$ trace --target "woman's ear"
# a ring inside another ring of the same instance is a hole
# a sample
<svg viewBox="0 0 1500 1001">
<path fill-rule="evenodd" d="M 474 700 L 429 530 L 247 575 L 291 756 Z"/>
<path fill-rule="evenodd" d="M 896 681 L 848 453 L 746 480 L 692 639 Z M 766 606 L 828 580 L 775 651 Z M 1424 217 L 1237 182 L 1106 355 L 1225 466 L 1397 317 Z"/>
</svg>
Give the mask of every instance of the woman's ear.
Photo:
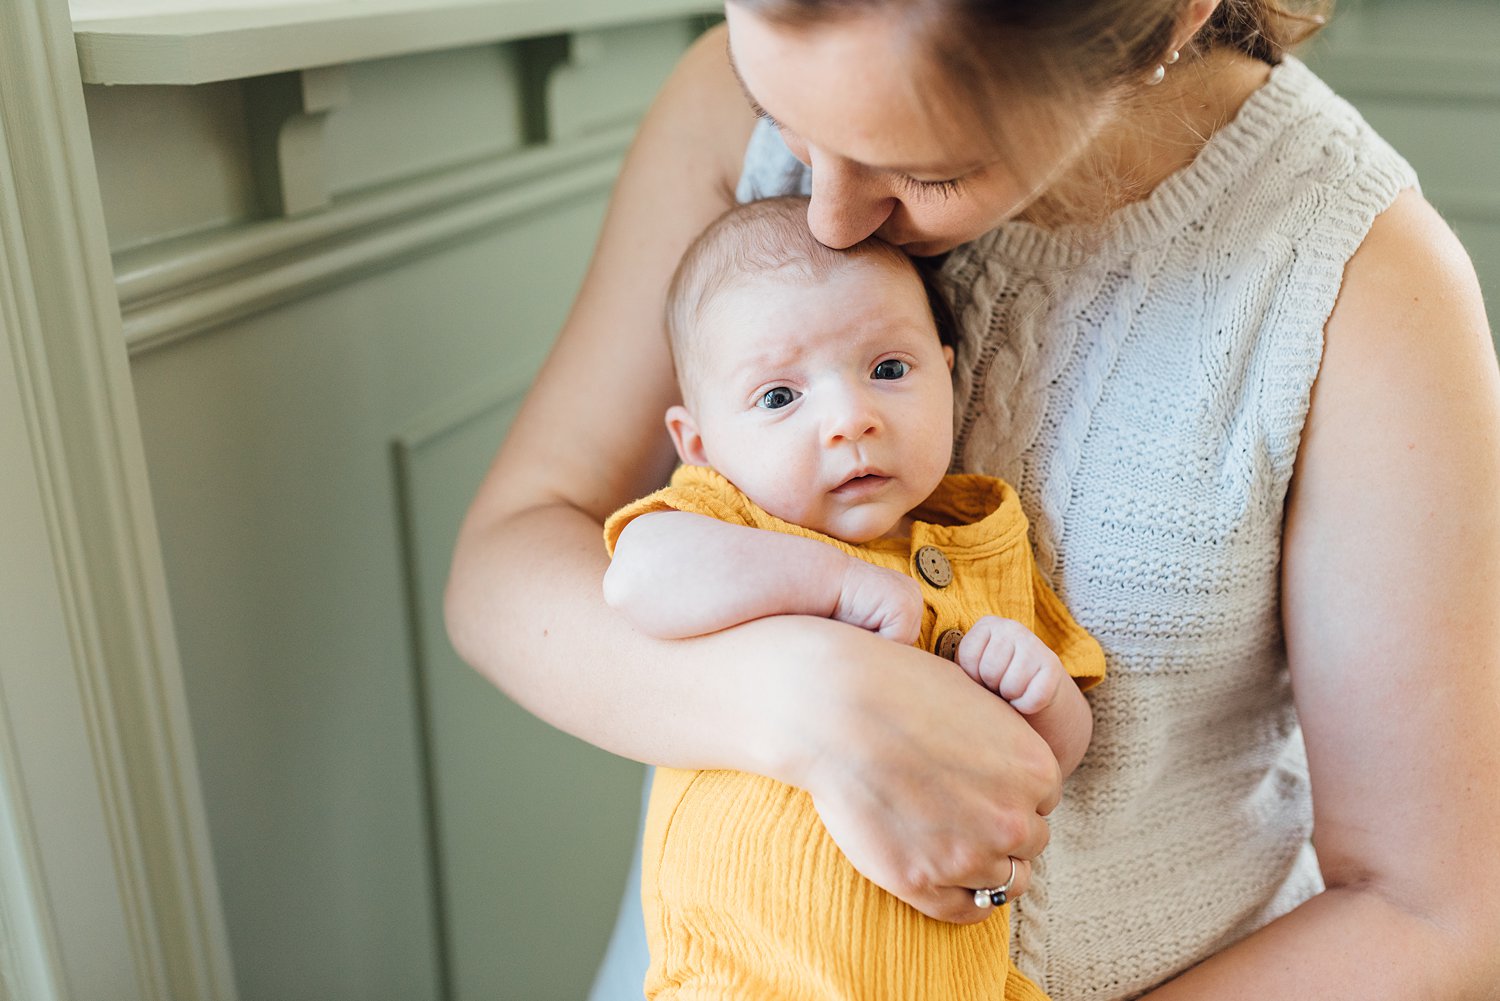
<svg viewBox="0 0 1500 1001">
<path fill-rule="evenodd" d="M 1212 15 L 1222 0 L 1192 0 L 1185 13 L 1185 37 L 1181 43 L 1175 47 L 1180 48 L 1186 45 L 1187 41 L 1194 37 Z"/>
<path fill-rule="evenodd" d="M 667 410 L 665 417 L 666 426 L 680 459 L 684 464 L 705 466 L 709 465 L 701 436 L 694 418 L 684 406 L 674 405 Z"/>
</svg>

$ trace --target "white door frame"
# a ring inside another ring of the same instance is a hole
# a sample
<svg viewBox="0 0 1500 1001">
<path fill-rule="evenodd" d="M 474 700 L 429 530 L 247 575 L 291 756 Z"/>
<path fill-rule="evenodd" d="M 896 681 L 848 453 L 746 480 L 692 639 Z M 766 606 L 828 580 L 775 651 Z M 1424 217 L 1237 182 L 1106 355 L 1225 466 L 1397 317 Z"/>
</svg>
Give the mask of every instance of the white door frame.
<svg viewBox="0 0 1500 1001">
<path fill-rule="evenodd" d="M 0 1001 L 233 1001 L 235 993 L 172 624 L 66 0 L 0 0 L 0 668 Z"/>
</svg>

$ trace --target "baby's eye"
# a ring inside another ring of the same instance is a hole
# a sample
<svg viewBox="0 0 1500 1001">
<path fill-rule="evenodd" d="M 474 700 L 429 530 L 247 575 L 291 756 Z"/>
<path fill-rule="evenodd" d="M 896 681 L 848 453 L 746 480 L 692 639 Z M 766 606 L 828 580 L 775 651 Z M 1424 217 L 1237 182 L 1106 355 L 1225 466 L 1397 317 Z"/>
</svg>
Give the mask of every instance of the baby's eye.
<svg viewBox="0 0 1500 1001">
<path fill-rule="evenodd" d="M 910 367 L 906 362 L 896 359 L 886 359 L 876 365 L 872 373 L 872 378 L 879 380 L 893 380 L 900 379 L 910 371 Z"/>
<path fill-rule="evenodd" d="M 765 392 L 757 401 L 757 406 L 764 409 L 772 410 L 784 408 L 794 402 L 798 395 L 792 390 L 786 387 L 776 387 Z"/>
</svg>

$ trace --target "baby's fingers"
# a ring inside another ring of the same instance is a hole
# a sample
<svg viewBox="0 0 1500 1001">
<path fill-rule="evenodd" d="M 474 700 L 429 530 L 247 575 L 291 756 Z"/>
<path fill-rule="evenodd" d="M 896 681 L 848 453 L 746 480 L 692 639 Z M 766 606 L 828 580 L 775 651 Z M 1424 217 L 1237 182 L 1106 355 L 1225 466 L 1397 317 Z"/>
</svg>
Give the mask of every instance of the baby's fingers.
<svg viewBox="0 0 1500 1001">
<path fill-rule="evenodd" d="M 1031 715 L 1051 705 L 1057 696 L 1063 672 L 1059 663 L 1054 670 L 1038 665 L 1019 693 L 1016 697 L 1006 696 L 1008 702 L 1018 711 L 1025 715 Z"/>
<path fill-rule="evenodd" d="M 981 685 L 999 694 L 1001 683 L 1017 653 L 1017 639 L 1024 628 L 1016 621 L 992 616 L 984 616 L 963 637 L 955 654 L 955 661 L 962 670 Z"/>
</svg>

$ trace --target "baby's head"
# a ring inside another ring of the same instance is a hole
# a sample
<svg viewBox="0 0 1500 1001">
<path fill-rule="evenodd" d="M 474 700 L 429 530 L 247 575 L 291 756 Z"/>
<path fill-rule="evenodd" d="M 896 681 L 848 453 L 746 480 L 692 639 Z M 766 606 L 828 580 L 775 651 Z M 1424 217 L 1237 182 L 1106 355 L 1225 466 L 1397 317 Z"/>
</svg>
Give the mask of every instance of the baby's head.
<svg viewBox="0 0 1500 1001">
<path fill-rule="evenodd" d="M 940 296 L 901 250 L 872 238 L 844 251 L 819 244 L 806 227 L 806 198 L 776 198 L 740 206 L 718 219 L 689 247 L 671 284 L 667 300 L 668 330 L 684 404 L 668 410 L 666 423 L 683 462 L 714 467 L 764 510 L 786 521 L 857 544 L 905 529 L 905 515 L 932 492 L 948 468 L 953 438 L 951 319 Z"/>
</svg>

